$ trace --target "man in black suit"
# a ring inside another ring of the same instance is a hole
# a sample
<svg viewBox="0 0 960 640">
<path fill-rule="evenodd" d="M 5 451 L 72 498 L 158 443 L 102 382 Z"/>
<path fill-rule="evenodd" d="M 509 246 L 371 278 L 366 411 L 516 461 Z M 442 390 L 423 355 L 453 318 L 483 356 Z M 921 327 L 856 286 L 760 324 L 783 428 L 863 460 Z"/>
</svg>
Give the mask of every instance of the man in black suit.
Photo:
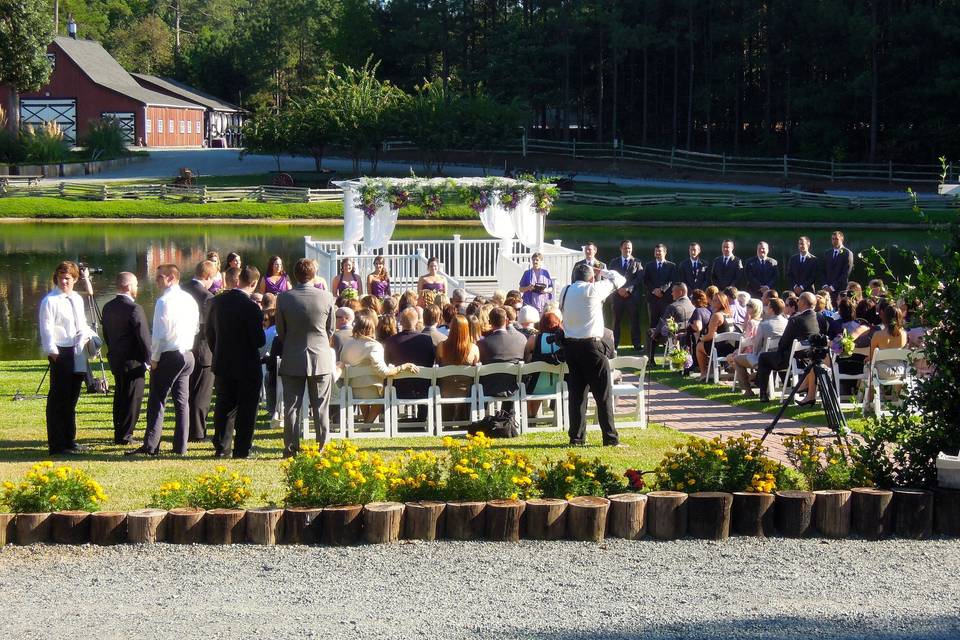
<svg viewBox="0 0 960 640">
<path fill-rule="evenodd" d="M 798 311 L 789 318 L 776 350 L 761 353 L 758 357 L 757 378 L 761 401 L 766 402 L 770 400 L 767 395 L 769 378 L 773 371 L 784 369 L 789 366 L 788 360 L 794 340 L 805 341 L 812 335 L 820 334 L 822 330 L 820 318 L 815 312 L 816 298 L 812 292 L 803 292 L 797 301 Z"/>
<path fill-rule="evenodd" d="M 265 344 L 261 309 L 250 297 L 259 281 L 260 273 L 255 267 L 247 266 L 237 273 L 229 268 L 225 284 L 231 289 L 215 298 L 210 307 L 206 328 L 206 337 L 212 353 L 212 367 L 217 395 L 214 411 L 214 444 L 216 457 L 229 457 L 231 448 L 234 459 L 249 457 L 260 396 L 262 379 L 259 349 Z"/>
<path fill-rule="evenodd" d="M 830 291 L 834 306 L 836 306 L 838 293 L 846 290 L 854 264 L 854 257 L 851 251 L 844 246 L 844 234 L 840 231 L 834 231 L 831 237 L 832 249 L 824 258 L 824 275 L 823 282 L 824 288 Z"/>
<path fill-rule="evenodd" d="M 681 329 L 685 328 L 689 322 L 694 312 L 694 306 L 689 298 L 686 284 L 678 281 L 672 284 L 672 296 L 673 300 L 664 310 L 655 327 L 650 330 L 648 345 L 648 361 L 652 364 L 654 359 L 656 344 L 665 342 L 668 335 L 667 322 L 672 318 Z"/>
<path fill-rule="evenodd" d="M 743 270 L 743 266 L 742 262 L 734 253 L 734 242 L 728 239 L 723 241 L 721 248 L 721 256 L 714 259 L 711 269 L 711 282 L 721 291 L 731 286 L 738 287 L 740 282 Z"/>
<path fill-rule="evenodd" d="M 210 261 L 204 261 L 197 264 L 193 279 L 182 287 L 196 301 L 200 314 L 200 327 L 195 339 L 192 351 L 194 356 L 195 364 L 189 383 L 189 396 L 190 418 L 189 441 L 198 442 L 207 440 L 206 427 L 214 381 L 214 377 L 211 371 L 212 355 L 206 339 L 205 329 L 210 305 L 214 297 L 209 290 L 218 268 Z"/>
<path fill-rule="evenodd" d="M 685 260 L 678 266 L 679 272 L 679 279 L 685 283 L 687 287 L 688 293 L 698 289 L 705 290 L 710 286 L 710 276 L 709 265 L 701 256 L 701 248 L 700 244 L 696 242 L 691 242 L 688 249 L 689 258 Z"/>
<path fill-rule="evenodd" d="M 769 245 L 762 240 L 757 246 L 757 254 L 746 261 L 744 271 L 746 277 L 747 289 L 753 297 L 760 298 L 767 290 L 776 289 L 778 273 L 778 263 L 775 259 L 768 257 Z"/>
<path fill-rule="evenodd" d="M 817 257 L 810 253 L 810 239 L 805 236 L 801 236 L 798 241 L 798 253 L 791 257 L 788 264 L 786 274 L 788 286 L 798 295 L 806 291 L 814 291 L 816 280 L 819 275 L 818 261 Z"/>
<path fill-rule="evenodd" d="M 502 307 L 494 307 L 490 312 L 489 319 L 492 331 L 478 342 L 481 364 L 500 363 L 515 363 L 523 361 L 527 339 L 519 332 L 506 330 L 507 318 L 506 313 Z M 489 396 L 506 395 L 512 394 L 517 388 L 517 377 L 509 374 L 495 374 L 481 377 L 481 384 L 485 395 Z"/>
<path fill-rule="evenodd" d="M 595 242 L 591 241 L 583 246 L 584 255 L 584 259 L 576 262 L 573 269 L 573 273 L 575 273 L 579 265 L 586 265 L 592 268 L 606 269 L 605 264 L 596 258 L 597 250 L 597 246 Z M 571 282 L 572 280 L 573 274 L 571 274 Z"/>
<path fill-rule="evenodd" d="M 108 361 L 115 380 L 114 385 L 113 416 L 115 444 L 129 444 L 139 418 L 144 392 L 146 367 L 150 359 L 150 348 L 151 338 L 148 324 L 143 308 L 135 302 L 138 291 L 138 281 L 134 274 L 122 271 L 117 278 L 116 284 L 118 295 L 104 305 L 102 312 L 104 337 L 108 350 Z"/>
<path fill-rule="evenodd" d="M 678 281 L 676 265 L 666 259 L 668 251 L 663 243 L 656 245 L 654 249 L 654 260 L 645 265 L 643 276 L 643 280 L 646 291 L 646 297 L 649 321 L 649 329 L 654 329 L 663 313 L 664 309 L 672 302 L 669 293 L 674 281 Z"/>
<path fill-rule="evenodd" d="M 422 368 L 432 367 L 435 361 L 436 350 L 431 335 L 418 331 L 416 327 L 419 320 L 419 315 L 415 307 L 408 307 L 400 313 L 399 322 L 401 331 L 387 339 L 384 344 L 384 356 L 387 364 L 398 366 L 408 363 L 412 363 Z M 426 399 L 429 389 L 429 382 L 424 380 L 395 380 L 394 385 L 398 398 L 415 399 Z M 427 407 L 420 404 L 417 408 L 417 421 L 426 421 Z"/>
<path fill-rule="evenodd" d="M 632 241 L 624 240 L 620 244 L 621 256 L 611 262 L 611 268 L 625 277 L 626 283 L 616 291 L 612 297 L 613 315 L 613 335 L 615 345 L 619 346 L 620 342 L 623 316 L 627 315 L 629 319 L 632 343 L 635 350 L 640 350 L 642 341 L 641 336 L 639 311 L 642 294 L 643 266 L 632 254 Z"/>
</svg>

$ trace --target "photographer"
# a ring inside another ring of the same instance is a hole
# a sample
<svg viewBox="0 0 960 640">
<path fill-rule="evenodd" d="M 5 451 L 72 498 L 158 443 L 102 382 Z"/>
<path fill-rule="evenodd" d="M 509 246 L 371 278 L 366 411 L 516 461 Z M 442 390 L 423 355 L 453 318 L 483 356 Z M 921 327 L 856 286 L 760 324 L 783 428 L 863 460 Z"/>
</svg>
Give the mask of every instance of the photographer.
<svg viewBox="0 0 960 640">
<path fill-rule="evenodd" d="M 770 402 L 767 394 L 769 377 L 773 371 L 782 370 L 789 366 L 788 360 L 794 340 L 803 341 L 809 340 L 811 336 L 818 335 L 826 331 L 825 322 L 815 313 L 816 297 L 812 292 L 803 292 L 797 300 L 798 312 L 791 315 L 785 327 L 776 351 L 765 352 L 758 355 L 757 380 L 761 402 Z"/>
</svg>

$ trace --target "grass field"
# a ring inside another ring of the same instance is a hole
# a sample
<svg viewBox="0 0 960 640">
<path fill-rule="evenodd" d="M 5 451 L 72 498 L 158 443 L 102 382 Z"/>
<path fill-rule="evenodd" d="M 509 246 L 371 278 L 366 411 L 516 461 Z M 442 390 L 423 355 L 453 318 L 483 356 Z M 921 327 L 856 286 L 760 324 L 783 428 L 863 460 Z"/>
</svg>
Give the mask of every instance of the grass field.
<svg viewBox="0 0 960 640">
<path fill-rule="evenodd" d="M 252 505 L 280 501 L 282 497 L 281 476 L 279 465 L 282 448 L 282 433 L 268 428 L 264 419 L 258 426 L 254 442 L 259 458 L 249 460 L 214 460 L 211 444 L 193 444 L 185 458 L 170 454 L 172 434 L 172 406 L 168 411 L 161 450 L 165 453 L 156 458 L 127 459 L 121 454 L 128 448 L 112 444 L 111 396 L 94 396 L 83 393 L 78 404 L 78 441 L 92 449 L 86 456 L 65 458 L 68 464 L 82 468 L 100 481 L 109 497 L 104 509 L 128 510 L 143 507 L 162 482 L 211 471 L 219 464 L 251 477 L 255 499 Z M 35 393 L 46 365 L 43 361 L 0 362 L 0 481 L 17 479 L 35 462 L 48 459 L 44 416 L 45 398 L 12 399 L 17 392 L 27 395 Z M 620 473 L 628 467 L 652 469 L 666 450 L 686 438 L 679 433 L 661 426 L 652 425 L 647 429 L 622 429 L 621 440 L 628 447 L 611 449 L 598 446 L 576 449 L 581 455 L 600 458 Z M 535 462 L 563 457 L 569 449 L 565 433 L 538 433 L 504 441 L 504 445 L 525 453 Z M 362 439 L 360 446 L 390 457 L 406 449 L 441 449 L 440 438 Z M 600 445 L 600 432 L 589 432 L 589 444 Z M 135 437 L 142 437 L 145 411 Z M 46 393 L 46 383 L 40 393 Z"/>
</svg>

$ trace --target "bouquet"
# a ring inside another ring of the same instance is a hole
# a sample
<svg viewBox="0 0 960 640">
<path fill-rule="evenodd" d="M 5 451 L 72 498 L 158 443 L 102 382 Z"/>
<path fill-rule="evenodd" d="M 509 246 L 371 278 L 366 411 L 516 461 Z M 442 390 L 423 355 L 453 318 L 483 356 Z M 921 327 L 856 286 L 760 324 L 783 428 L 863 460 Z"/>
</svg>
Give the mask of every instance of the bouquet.
<svg viewBox="0 0 960 640">
<path fill-rule="evenodd" d="M 491 200 L 492 192 L 488 187 L 474 186 L 469 186 L 460 190 L 460 196 L 466 204 L 478 214 L 480 214 L 491 205 Z"/>
<path fill-rule="evenodd" d="M 441 195 L 441 188 L 435 186 L 423 185 L 420 190 L 418 196 L 418 205 L 424 215 L 429 217 L 437 213 L 442 206 L 443 202 Z"/>
<path fill-rule="evenodd" d="M 502 190 L 499 195 L 499 201 L 502 207 L 506 210 L 511 211 L 515 209 L 526 194 L 526 190 L 518 185 L 513 185 Z"/>
<path fill-rule="evenodd" d="M 360 186 L 357 204 L 363 211 L 365 216 L 371 220 L 376 214 L 378 210 L 385 202 L 385 194 L 381 184 L 370 181 L 364 181 Z"/>
<path fill-rule="evenodd" d="M 668 331 L 671 335 L 676 335 L 679 331 L 679 327 L 675 319 L 671 317 L 672 318 L 668 318 L 665 324 Z"/>
<path fill-rule="evenodd" d="M 409 190 L 399 185 L 391 185 L 387 192 L 387 197 L 391 210 L 398 211 L 402 209 L 408 205 L 410 200 L 411 194 Z"/>
<path fill-rule="evenodd" d="M 686 369 L 692 366 L 692 358 L 689 352 L 681 347 L 675 346 L 668 354 L 668 359 L 674 367 Z"/>
</svg>

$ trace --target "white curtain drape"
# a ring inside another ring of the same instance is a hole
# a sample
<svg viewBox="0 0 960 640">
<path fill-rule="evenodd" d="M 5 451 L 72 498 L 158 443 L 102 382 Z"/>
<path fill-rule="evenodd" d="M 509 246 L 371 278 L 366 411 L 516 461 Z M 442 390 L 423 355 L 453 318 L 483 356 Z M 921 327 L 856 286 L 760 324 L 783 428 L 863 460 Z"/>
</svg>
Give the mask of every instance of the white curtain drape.
<svg viewBox="0 0 960 640">
<path fill-rule="evenodd" d="M 340 185 L 344 191 L 343 208 L 344 234 L 342 248 L 342 255 L 357 255 L 357 244 L 364 239 L 364 215 L 362 209 L 355 205 L 358 195 L 356 184 L 342 183 Z"/>
<path fill-rule="evenodd" d="M 513 210 L 514 224 L 517 237 L 524 246 L 533 251 L 539 250 L 542 240 L 540 232 L 540 216 L 535 209 L 533 196 L 527 195 L 521 201 L 517 207 Z"/>
<path fill-rule="evenodd" d="M 380 207 L 372 220 L 363 215 L 363 244 L 365 253 L 385 247 L 392 237 L 397 221 L 399 211 L 391 208 L 388 202 Z"/>
<path fill-rule="evenodd" d="M 516 233 L 513 213 L 503 208 L 495 198 L 490 205 L 480 213 L 480 219 L 485 229 L 490 236 L 500 239 L 505 252 L 509 246 L 509 241 L 515 237 Z"/>
</svg>

